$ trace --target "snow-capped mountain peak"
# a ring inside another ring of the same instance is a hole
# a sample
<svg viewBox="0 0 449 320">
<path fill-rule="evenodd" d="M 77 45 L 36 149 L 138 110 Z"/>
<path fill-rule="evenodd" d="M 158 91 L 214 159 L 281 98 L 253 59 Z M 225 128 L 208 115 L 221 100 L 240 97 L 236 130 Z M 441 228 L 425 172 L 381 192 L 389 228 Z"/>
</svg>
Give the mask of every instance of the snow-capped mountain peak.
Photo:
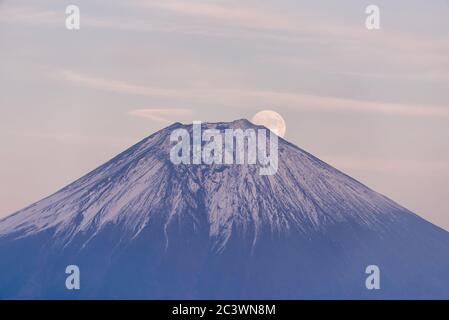
<svg viewBox="0 0 449 320">
<path fill-rule="evenodd" d="M 324 291 L 331 298 L 337 293 L 353 297 L 365 296 L 358 289 L 358 274 L 366 263 L 376 262 L 391 269 L 391 290 L 384 293 L 393 297 L 421 294 L 412 287 L 409 292 L 398 287 L 422 272 L 429 274 L 429 285 L 420 284 L 420 290 L 429 287 L 437 297 L 449 295 L 449 290 L 440 283 L 449 279 L 449 275 L 443 272 L 449 267 L 449 234 L 425 221 L 406 209 L 283 139 L 278 140 L 278 169 L 274 175 L 259 175 L 259 164 L 174 164 L 169 157 L 174 143 L 169 139 L 173 130 L 182 129 L 192 132 L 192 125 L 176 123 L 144 139 L 96 169 L 52 195 L 0 221 L 0 262 L 0 266 L 13 276 L 16 272 L 7 261 L 14 250 L 29 252 L 29 268 L 44 261 L 50 269 L 71 260 L 90 267 L 91 289 L 103 298 L 118 293 L 105 288 L 107 282 L 97 285 L 99 278 L 120 288 L 121 278 L 136 290 L 129 293 L 130 297 L 173 297 L 290 298 L 309 297 Z M 27 278 L 12 285 L 17 296 L 30 283 L 39 283 L 39 293 L 52 295 L 51 287 L 33 278 L 41 276 L 27 268 Z M 202 129 L 261 129 L 244 119 L 228 123 L 202 123 Z M 327 278 L 320 284 L 315 283 L 312 274 Z M 412 271 L 402 272 L 412 263 L 418 264 Z M 0 286 L 11 286 L 7 280 L 0 279 Z M 140 270 L 124 274 L 129 268 Z M 250 281 L 260 283 L 256 289 Z M 242 269 L 242 273 L 236 273 L 236 266 Z"/>
</svg>

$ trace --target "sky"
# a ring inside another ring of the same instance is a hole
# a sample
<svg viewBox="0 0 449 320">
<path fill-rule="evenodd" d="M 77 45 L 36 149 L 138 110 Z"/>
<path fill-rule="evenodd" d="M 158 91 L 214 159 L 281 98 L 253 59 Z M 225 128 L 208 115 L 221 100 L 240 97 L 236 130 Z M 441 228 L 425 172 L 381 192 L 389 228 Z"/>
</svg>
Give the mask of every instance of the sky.
<svg viewBox="0 0 449 320">
<path fill-rule="evenodd" d="M 176 121 L 187 123 L 197 120 L 216 122 L 247 118 L 264 109 L 275 110 L 285 119 L 287 126 L 286 139 L 290 141 L 437 225 L 449 230 L 449 24 L 449 0 L 354 1 L 248 0 L 205 1 L 81 0 L 64 1 L 58 0 L 0 0 L 0 217 L 10 214 L 52 193 L 88 172 L 146 136 Z M 81 30 L 67 30 L 65 8 L 71 4 L 78 5 L 81 15 Z M 380 30 L 367 30 L 365 8 L 373 4 L 380 8 Z"/>
</svg>

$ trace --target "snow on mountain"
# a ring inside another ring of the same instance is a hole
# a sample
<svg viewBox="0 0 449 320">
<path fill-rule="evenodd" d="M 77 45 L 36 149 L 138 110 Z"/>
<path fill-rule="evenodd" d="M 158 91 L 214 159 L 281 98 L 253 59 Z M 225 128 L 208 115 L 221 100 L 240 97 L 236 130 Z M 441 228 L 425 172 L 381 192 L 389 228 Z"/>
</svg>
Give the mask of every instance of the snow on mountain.
<svg viewBox="0 0 449 320">
<path fill-rule="evenodd" d="M 93 171 L 52 195 L 0 221 L 0 271 L 0 297 L 65 298 L 286 298 L 449 298 L 449 234 L 283 139 L 279 139 L 279 168 L 274 176 L 260 176 L 257 165 L 175 165 L 170 160 L 170 133 L 179 127 L 192 131 L 192 126 L 176 123 L 143 140 Z M 64 290 L 64 266 L 75 263 L 83 270 L 85 289 L 75 293 Z M 382 270 L 383 288 L 377 292 L 368 292 L 364 286 L 365 268 L 368 264 L 378 264 Z M 202 128 L 212 129 L 241 128 L 258 128 L 245 119 L 228 123 L 205 123 Z"/>
</svg>

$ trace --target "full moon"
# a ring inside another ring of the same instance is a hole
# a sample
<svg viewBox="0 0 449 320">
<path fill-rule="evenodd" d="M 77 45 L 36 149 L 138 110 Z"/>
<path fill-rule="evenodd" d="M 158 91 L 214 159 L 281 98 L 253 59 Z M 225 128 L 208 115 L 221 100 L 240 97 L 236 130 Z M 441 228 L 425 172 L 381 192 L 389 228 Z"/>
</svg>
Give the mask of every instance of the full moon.
<svg viewBox="0 0 449 320">
<path fill-rule="evenodd" d="M 262 125 L 266 127 L 280 137 L 284 138 L 286 130 L 286 125 L 284 120 L 281 115 L 274 111 L 269 110 L 265 110 L 259 112 L 252 117 L 252 122 L 257 125 Z"/>
</svg>

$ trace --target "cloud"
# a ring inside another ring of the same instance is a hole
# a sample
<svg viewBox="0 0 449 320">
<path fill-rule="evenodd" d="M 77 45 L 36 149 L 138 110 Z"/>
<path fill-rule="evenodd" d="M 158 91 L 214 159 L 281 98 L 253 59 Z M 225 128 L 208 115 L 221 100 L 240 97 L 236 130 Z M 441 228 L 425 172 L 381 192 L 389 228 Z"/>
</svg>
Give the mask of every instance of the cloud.
<svg viewBox="0 0 449 320">
<path fill-rule="evenodd" d="M 98 89 L 112 92 L 136 95 L 153 96 L 172 96 L 178 92 L 170 89 L 165 89 L 143 86 L 134 84 L 124 81 L 112 80 L 81 73 L 66 69 L 52 69 L 64 79 L 71 82 L 76 83 L 85 87 L 93 89 Z"/>
<path fill-rule="evenodd" d="M 119 16 L 101 16 L 82 13 L 82 26 L 95 28 L 133 31 L 175 33 L 218 37 L 249 38 L 253 39 L 264 38 L 272 40 L 305 43 L 312 43 L 324 45 L 334 44 L 347 47 L 352 46 L 356 50 L 377 49 L 382 48 L 391 52 L 401 51 L 408 56 L 412 55 L 416 56 L 429 55 L 438 51 L 440 56 L 447 56 L 449 46 L 445 37 L 427 36 L 393 31 L 375 33 L 367 31 L 363 24 L 351 25 L 344 21 L 320 17 L 317 13 L 304 11 L 281 11 L 261 6 L 255 7 L 245 7 L 240 4 L 236 5 L 228 2 L 224 5 L 209 2 L 149 1 L 136 0 L 119 3 L 125 9 L 134 8 L 145 9 L 152 14 L 150 22 L 146 14 L 143 19 L 140 15 L 132 15 L 130 19 Z M 64 27 L 60 11 L 45 8 L 16 6 L 8 5 L 2 6 L 1 22 L 20 23 L 41 25 L 48 24 Z M 162 10 L 177 16 L 181 15 L 188 19 L 158 19 L 158 11 Z M 283 32 L 265 32 L 269 30 Z"/>
<path fill-rule="evenodd" d="M 421 117 L 449 117 L 449 106 L 407 104 L 334 97 L 298 93 L 263 90 L 237 89 L 230 88 L 226 89 L 205 88 L 201 89 L 172 89 L 148 87 L 127 82 L 108 79 L 84 74 L 65 69 L 57 69 L 56 72 L 66 80 L 91 89 L 98 89 L 118 93 L 180 100 L 191 103 L 206 103 L 210 105 L 234 106 L 243 105 L 250 107 L 259 107 L 269 105 L 275 105 L 281 108 L 291 108 L 305 111 L 318 112 L 336 112 L 376 114 L 394 116 Z M 162 114 L 152 113 L 153 120 L 159 117 L 165 118 Z"/>
<path fill-rule="evenodd" d="M 261 39 L 319 46 L 332 45 L 337 54 L 333 51 L 320 53 L 303 61 L 299 55 L 272 56 L 264 52 L 264 58 L 277 64 L 304 65 L 332 73 L 373 78 L 396 77 L 411 79 L 438 81 L 447 84 L 449 45 L 445 38 L 396 32 L 392 30 L 378 33 L 368 33 L 364 28 L 354 25 L 345 25 L 338 21 L 325 21 L 319 18 L 311 19 L 303 12 L 276 14 L 266 9 L 208 3 L 171 1 L 155 2 L 137 1 L 123 4 L 123 6 L 136 6 L 150 10 L 147 14 L 159 9 L 175 15 L 179 14 L 191 19 L 162 19 L 150 20 L 137 16 L 130 18 L 92 15 L 88 13 L 82 13 L 82 28 L 96 28 L 108 30 L 123 30 L 127 31 L 175 33 L 213 37 L 244 38 L 253 41 Z M 45 8 L 13 6 L 9 5 L 2 6 L 1 22 L 45 25 L 64 29 L 64 12 Z M 383 71 L 372 70 L 368 72 L 360 72 L 379 65 L 384 66 Z M 198 24 L 197 17 L 206 19 Z M 383 60 L 378 58 L 387 55 L 389 59 Z M 284 32 L 266 32 L 267 30 L 282 31 Z"/>
<path fill-rule="evenodd" d="M 252 9 L 237 8 L 233 9 L 213 4 L 191 4 L 176 2 L 140 2 L 120 4 L 126 7 L 134 7 L 150 9 L 159 9 L 195 17 L 199 16 L 211 20 L 226 22 L 223 26 L 244 27 L 256 29 L 292 29 L 293 27 L 284 17 L 272 15 L 268 12 L 258 12 Z M 242 30 L 233 30 L 218 28 L 214 28 L 209 25 L 199 25 L 190 21 L 182 22 L 178 20 L 174 23 L 170 20 L 153 19 L 150 21 L 146 18 L 135 16 L 131 18 L 123 18 L 123 16 L 100 16 L 82 12 L 82 28 L 92 28 L 146 32 L 177 33 L 191 35 L 200 35 L 210 37 L 251 37 L 258 36 L 253 33 L 242 32 Z M 56 10 L 30 6 L 17 6 L 8 4 L 3 6 L 0 17 L 0 22 L 16 24 L 35 25 L 39 26 L 46 25 L 54 27 L 64 27 L 64 12 Z"/>
<path fill-rule="evenodd" d="M 246 37 L 248 33 L 242 32 L 242 27 L 261 31 L 264 36 L 273 39 L 295 41 L 310 41 L 328 45 L 335 42 L 341 45 L 351 45 L 364 50 L 368 47 L 375 49 L 381 46 L 387 49 L 394 48 L 408 54 L 418 51 L 424 51 L 445 50 L 445 54 L 449 47 L 445 37 L 436 38 L 433 34 L 429 37 L 420 35 L 389 30 L 385 32 L 374 33 L 366 29 L 364 23 L 357 24 L 323 15 L 317 12 L 298 10 L 279 10 L 283 6 L 265 7 L 261 4 L 246 8 L 241 2 L 236 4 L 227 1 L 226 5 L 216 3 L 192 1 L 152 1 L 136 0 L 124 3 L 125 6 L 136 6 L 150 11 L 163 10 L 173 14 L 192 18 L 186 26 L 200 26 L 201 32 L 213 34 L 214 26 L 220 25 L 227 28 L 219 30 L 223 32 L 215 32 L 216 35 L 223 35 L 231 33 L 236 37 L 240 34 Z M 267 30 L 284 31 L 283 33 L 266 33 Z M 240 28 L 239 33 L 233 32 L 236 28 Z M 203 23 L 198 23 L 201 18 Z M 253 37 L 258 36 L 253 32 Z"/>
<path fill-rule="evenodd" d="M 15 132 L 8 134 L 14 137 L 31 139 L 48 140 L 61 143 L 88 144 L 92 144 L 118 146 L 122 147 L 124 146 L 131 145 L 136 142 L 138 138 L 134 137 L 113 136 L 99 135 L 87 135 L 79 133 L 55 132 L 51 133 L 32 131 L 21 131 L 19 132 Z"/>
<path fill-rule="evenodd" d="M 6 22 L 15 23 L 19 22 L 25 24 L 38 24 L 42 25 L 49 24 L 54 25 L 52 24 L 60 23 L 62 27 L 64 21 L 61 17 L 61 13 L 51 10 L 43 9 L 32 7 L 19 7 L 7 5 L 2 5 L 1 9 L 0 22 Z"/>
<path fill-rule="evenodd" d="M 422 105 L 393 103 L 377 101 L 361 100 L 345 98 L 301 94 L 267 91 L 260 91 L 251 93 L 261 101 L 271 101 L 277 105 L 298 108 L 304 110 L 324 112 L 347 112 L 366 113 L 403 116 L 410 116 L 414 117 L 418 116 L 441 117 L 449 117 L 449 106 Z"/>
<path fill-rule="evenodd" d="M 59 68 L 54 68 L 50 66 L 43 66 L 43 69 L 48 71 L 53 77 L 59 81 L 61 79 L 89 89 L 101 90 L 121 94 L 125 94 L 141 96 L 146 96 L 156 98 L 165 98 L 165 99 L 194 102 L 198 103 L 208 101 L 208 97 L 211 97 L 209 93 L 201 90 L 191 90 L 153 87 L 132 83 L 128 81 L 110 79 L 89 74 L 74 71 L 69 69 Z"/>
<path fill-rule="evenodd" d="M 162 108 L 157 109 L 153 108 L 151 109 L 139 109 L 128 112 L 131 115 L 150 120 L 163 124 L 167 124 L 176 121 L 181 117 L 190 116 L 194 113 L 190 109 L 178 108 L 166 108 L 162 109 Z"/>
<path fill-rule="evenodd" d="M 251 8 L 246 8 L 240 5 L 236 6 L 228 4 L 225 6 L 214 3 L 197 2 L 163 1 L 155 1 L 151 2 L 143 1 L 137 1 L 133 4 L 144 8 L 165 10 L 177 14 L 203 18 L 207 19 L 213 22 L 222 22 L 229 24 L 252 28 L 288 30 L 295 29 L 297 24 L 289 19 L 286 19 L 285 15 L 278 15 L 266 10 Z"/>
</svg>

